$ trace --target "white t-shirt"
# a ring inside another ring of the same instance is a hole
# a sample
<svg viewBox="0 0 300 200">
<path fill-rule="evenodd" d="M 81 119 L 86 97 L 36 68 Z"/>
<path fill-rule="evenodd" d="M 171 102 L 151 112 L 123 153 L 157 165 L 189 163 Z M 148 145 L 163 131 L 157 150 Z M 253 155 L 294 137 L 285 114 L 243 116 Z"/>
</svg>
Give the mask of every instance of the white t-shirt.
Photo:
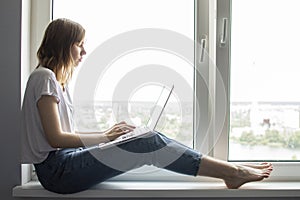
<svg viewBox="0 0 300 200">
<path fill-rule="evenodd" d="M 26 163 L 31 163 L 36 164 L 44 161 L 47 157 L 50 151 L 57 150 L 50 146 L 46 138 L 42 125 L 37 105 L 38 100 L 44 95 L 48 95 L 56 97 L 58 101 L 58 109 L 60 117 L 61 127 L 63 131 L 67 132 L 74 133 L 73 112 L 72 103 L 69 92 L 67 88 L 63 91 L 60 85 L 56 79 L 54 72 L 44 67 L 39 67 L 33 71 L 28 80 L 25 93 L 22 109 L 22 116 L 21 151 L 21 162 L 25 164 Z"/>
</svg>

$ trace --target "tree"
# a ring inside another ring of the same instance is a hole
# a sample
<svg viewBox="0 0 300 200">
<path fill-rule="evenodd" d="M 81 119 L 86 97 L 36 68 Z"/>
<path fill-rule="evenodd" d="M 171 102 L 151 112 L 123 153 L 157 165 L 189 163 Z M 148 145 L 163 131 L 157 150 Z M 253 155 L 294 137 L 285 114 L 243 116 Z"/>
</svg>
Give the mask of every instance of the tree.
<svg viewBox="0 0 300 200">
<path fill-rule="evenodd" d="M 279 143 L 284 145 L 285 143 L 284 137 L 280 134 L 278 130 L 266 130 L 265 132 L 264 139 L 267 144 L 274 143 Z"/>
<path fill-rule="evenodd" d="M 297 131 L 293 133 L 289 138 L 288 143 L 288 147 L 293 148 L 299 148 L 300 146 L 300 131 Z"/>
<path fill-rule="evenodd" d="M 242 133 L 240 137 L 240 139 L 239 139 L 242 144 L 255 145 L 257 144 L 257 140 L 255 136 L 252 131 L 246 132 L 246 131 Z"/>
</svg>

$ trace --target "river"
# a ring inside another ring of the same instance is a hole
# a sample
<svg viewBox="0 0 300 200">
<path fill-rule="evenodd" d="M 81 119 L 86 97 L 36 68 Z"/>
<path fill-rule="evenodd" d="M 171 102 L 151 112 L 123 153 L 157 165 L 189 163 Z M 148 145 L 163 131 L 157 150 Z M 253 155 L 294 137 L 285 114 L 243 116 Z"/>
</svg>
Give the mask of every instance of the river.
<svg viewBox="0 0 300 200">
<path fill-rule="evenodd" d="M 277 147 L 272 147 L 259 145 L 255 146 L 243 145 L 235 143 L 230 143 L 229 152 L 229 160 L 265 160 L 280 161 L 280 160 L 284 161 L 291 160 L 295 161 L 300 160 L 300 149 L 292 149 Z"/>
</svg>

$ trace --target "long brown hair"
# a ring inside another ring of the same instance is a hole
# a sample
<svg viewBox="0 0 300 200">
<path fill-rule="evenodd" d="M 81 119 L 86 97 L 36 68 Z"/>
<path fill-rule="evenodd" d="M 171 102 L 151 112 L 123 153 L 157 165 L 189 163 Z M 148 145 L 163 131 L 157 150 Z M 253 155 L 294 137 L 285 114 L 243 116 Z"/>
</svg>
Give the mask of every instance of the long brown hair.
<svg viewBox="0 0 300 200">
<path fill-rule="evenodd" d="M 57 19 L 51 22 L 48 26 L 46 30 L 41 44 L 37 52 L 37 56 L 39 61 L 38 67 L 41 66 L 48 68 L 53 71 L 56 75 L 57 80 L 61 80 L 63 86 L 69 81 L 72 76 L 74 69 L 74 61 L 71 55 L 71 49 L 74 44 L 81 41 L 85 35 L 85 29 L 79 24 L 68 19 L 61 18 L 63 19 Z M 60 71 L 62 72 L 61 77 L 58 77 L 58 72 Z"/>
</svg>

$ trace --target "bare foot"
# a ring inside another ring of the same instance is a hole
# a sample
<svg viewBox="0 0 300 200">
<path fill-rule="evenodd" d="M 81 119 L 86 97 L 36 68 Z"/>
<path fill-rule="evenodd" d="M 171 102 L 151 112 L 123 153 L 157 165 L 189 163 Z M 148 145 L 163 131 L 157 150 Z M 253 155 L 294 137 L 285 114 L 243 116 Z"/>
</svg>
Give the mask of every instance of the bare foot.
<svg viewBox="0 0 300 200">
<path fill-rule="evenodd" d="M 264 178 L 268 178 L 273 168 L 272 164 L 268 163 L 254 164 L 235 164 L 217 159 L 207 156 L 203 156 L 201 160 L 200 166 L 198 172 L 198 176 L 205 176 L 223 179 L 225 183 L 229 189 L 236 189 L 240 187 L 244 184 L 250 182 L 263 180 Z"/>
<path fill-rule="evenodd" d="M 240 187 L 244 184 L 250 182 L 256 181 L 260 181 L 264 179 L 269 177 L 272 170 L 272 164 L 268 163 L 263 163 L 261 164 L 250 164 L 236 165 L 236 173 L 232 176 L 224 179 L 225 185 L 226 183 L 227 188 L 232 189 L 236 189 Z"/>
</svg>

